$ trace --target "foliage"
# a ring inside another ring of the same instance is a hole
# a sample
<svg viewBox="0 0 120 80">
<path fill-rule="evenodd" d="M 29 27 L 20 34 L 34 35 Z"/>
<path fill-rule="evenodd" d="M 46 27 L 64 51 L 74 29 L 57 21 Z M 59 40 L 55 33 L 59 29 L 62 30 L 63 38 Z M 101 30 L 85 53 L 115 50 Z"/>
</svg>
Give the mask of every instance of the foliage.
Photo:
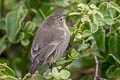
<svg viewBox="0 0 120 80">
<path fill-rule="evenodd" d="M 47 80 L 45 79 L 52 80 L 93 80 L 93 78 L 95 71 L 95 61 L 93 56 L 97 56 L 97 57 L 99 61 L 99 70 L 100 74 L 99 74 L 101 78 L 111 80 L 119 80 L 120 78 L 120 51 L 119 53 L 120 47 L 120 1 L 118 0 L 113 1 L 115 2 L 108 2 L 100 0 L 0 0 L 0 16 L 1 14 L 0 21 L 0 80 L 17 80 L 21 77 L 24 80 Z M 62 12 L 62 10 L 64 10 L 63 15 L 64 15 L 68 16 L 66 20 L 71 34 L 71 38 L 70 43 L 67 50 L 65 51 L 66 55 L 58 60 L 55 64 L 53 69 L 51 70 L 49 69 L 47 65 L 44 65 L 39 68 L 39 73 L 36 73 L 31 77 L 28 72 L 30 65 L 30 52 L 32 41 L 35 35 L 35 33 L 42 21 L 50 14 L 54 12 Z"/>
</svg>

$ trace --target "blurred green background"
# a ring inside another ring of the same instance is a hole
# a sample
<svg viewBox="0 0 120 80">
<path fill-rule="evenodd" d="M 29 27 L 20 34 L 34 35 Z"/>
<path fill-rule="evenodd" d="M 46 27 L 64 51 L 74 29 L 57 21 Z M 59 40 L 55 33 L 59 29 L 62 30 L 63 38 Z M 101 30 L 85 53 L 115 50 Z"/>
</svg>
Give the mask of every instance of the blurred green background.
<svg viewBox="0 0 120 80">
<path fill-rule="evenodd" d="M 66 21 L 71 33 L 71 41 L 69 47 L 66 51 L 67 55 L 59 60 L 57 62 L 55 66 L 58 67 L 63 65 L 62 69 L 60 69 L 60 70 L 64 69 L 70 71 L 70 75 L 71 74 L 69 79 L 62 79 L 65 80 L 93 80 L 95 72 L 95 68 L 96 64 L 93 56 L 97 56 L 99 61 L 99 76 L 105 80 L 120 80 L 120 0 L 0 0 L 0 80 L 4 80 L 3 76 L 6 75 L 7 78 L 9 76 L 8 75 L 16 77 L 16 78 L 23 77 L 27 74 L 31 63 L 30 59 L 30 55 L 31 45 L 35 35 L 36 30 L 38 29 L 41 23 L 46 17 L 54 12 L 63 14 L 63 15 L 67 16 Z M 47 64 L 42 66 L 38 70 L 41 75 L 43 78 L 43 74 L 48 68 Z M 52 80 L 57 80 L 54 75 L 51 79 Z M 93 27 L 91 32 L 91 28 L 89 28 L 89 26 Z M 7 71 L 2 71 L 2 68 L 6 70 Z M 43 80 L 39 78 L 35 80 Z M 88 5 L 91 8 L 89 9 L 88 10 Z M 91 7 L 90 5 L 93 4 L 95 4 Z M 100 18 L 102 15 L 104 18 Z M 80 6 L 81 9 L 77 8 Z M 108 1 L 112 2 L 114 3 L 108 3 L 110 2 Z M 94 17 L 95 19 L 97 21 L 94 21 Z M 12 80 L 12 78 L 8 79 Z M 89 12 L 92 11 L 94 12 Z"/>
</svg>

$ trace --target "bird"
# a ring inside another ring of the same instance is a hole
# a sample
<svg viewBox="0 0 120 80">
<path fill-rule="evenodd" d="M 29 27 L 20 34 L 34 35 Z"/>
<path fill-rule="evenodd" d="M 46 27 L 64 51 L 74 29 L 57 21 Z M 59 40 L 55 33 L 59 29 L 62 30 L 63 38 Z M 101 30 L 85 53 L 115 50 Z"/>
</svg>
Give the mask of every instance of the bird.
<svg viewBox="0 0 120 80">
<path fill-rule="evenodd" d="M 40 25 L 40 28 L 36 31 L 34 40 L 33 41 L 31 49 L 31 61 L 32 63 L 30 68 L 29 71 L 30 74 L 34 74 L 37 70 L 39 66 L 40 64 L 40 66 L 44 64 L 51 64 L 57 62 L 55 61 L 62 57 L 65 53 L 64 53 L 67 48 L 70 41 L 70 32 L 68 27 L 66 23 L 65 16 L 60 15 L 62 14 L 56 14 L 54 13 L 52 14 L 47 17 L 46 18 Z"/>
</svg>

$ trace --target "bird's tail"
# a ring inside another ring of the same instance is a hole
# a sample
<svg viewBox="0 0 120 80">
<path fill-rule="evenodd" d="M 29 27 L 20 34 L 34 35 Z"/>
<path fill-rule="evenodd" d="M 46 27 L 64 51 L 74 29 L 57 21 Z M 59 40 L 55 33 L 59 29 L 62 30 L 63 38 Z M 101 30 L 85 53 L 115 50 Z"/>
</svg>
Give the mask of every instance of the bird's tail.
<svg viewBox="0 0 120 80">
<path fill-rule="evenodd" d="M 32 64 L 30 68 L 29 72 L 31 75 L 35 73 L 38 68 L 39 64 L 40 63 L 36 61 L 33 63 Z"/>
</svg>

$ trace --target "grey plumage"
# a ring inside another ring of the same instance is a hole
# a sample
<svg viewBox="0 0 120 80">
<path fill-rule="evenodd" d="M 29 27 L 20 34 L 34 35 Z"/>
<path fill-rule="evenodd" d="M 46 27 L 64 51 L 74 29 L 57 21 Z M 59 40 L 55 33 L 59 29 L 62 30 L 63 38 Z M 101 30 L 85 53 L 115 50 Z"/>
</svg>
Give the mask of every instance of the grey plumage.
<svg viewBox="0 0 120 80">
<path fill-rule="evenodd" d="M 60 15 L 56 14 L 51 14 L 53 15 L 48 16 L 42 23 L 40 26 L 40 27 L 37 31 L 33 42 L 31 52 L 31 56 L 32 64 L 30 70 L 28 71 L 32 74 L 37 70 L 38 66 L 38 65 L 42 65 L 42 64 L 54 62 L 61 57 L 64 53 L 64 52 L 66 49 L 70 40 L 70 35 L 67 25 L 66 25 L 64 17 Z"/>
</svg>

